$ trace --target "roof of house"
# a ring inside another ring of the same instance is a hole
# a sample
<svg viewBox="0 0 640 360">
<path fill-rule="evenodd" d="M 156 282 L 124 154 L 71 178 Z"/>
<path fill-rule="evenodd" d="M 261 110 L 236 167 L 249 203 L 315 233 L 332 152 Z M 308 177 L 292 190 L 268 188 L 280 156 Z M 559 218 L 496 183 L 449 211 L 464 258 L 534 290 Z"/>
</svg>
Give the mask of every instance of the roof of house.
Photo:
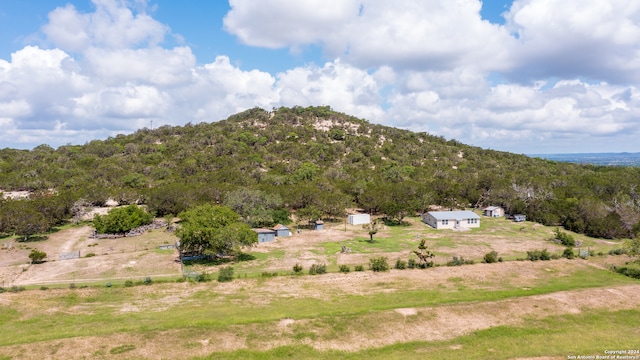
<svg viewBox="0 0 640 360">
<path fill-rule="evenodd" d="M 325 224 L 324 223 L 322 220 L 318 220 L 314 223 L 319 225 L 321 224 Z"/>
<path fill-rule="evenodd" d="M 466 210 L 461 211 L 433 211 L 428 213 L 433 216 L 437 220 L 450 220 L 455 219 L 453 220 L 474 219 L 480 219 L 480 216 L 472 211 Z"/>
<path fill-rule="evenodd" d="M 482 210 L 486 210 L 491 211 L 501 209 L 501 207 L 497 206 L 489 206 L 485 208 Z"/>
<path fill-rule="evenodd" d="M 275 230 L 270 229 L 259 228 L 255 229 L 252 230 L 258 233 L 263 233 L 267 234 L 271 233 L 275 233 Z"/>
<path fill-rule="evenodd" d="M 280 224 L 276 225 L 273 229 L 274 230 L 289 230 L 289 228 L 284 225 Z"/>
</svg>

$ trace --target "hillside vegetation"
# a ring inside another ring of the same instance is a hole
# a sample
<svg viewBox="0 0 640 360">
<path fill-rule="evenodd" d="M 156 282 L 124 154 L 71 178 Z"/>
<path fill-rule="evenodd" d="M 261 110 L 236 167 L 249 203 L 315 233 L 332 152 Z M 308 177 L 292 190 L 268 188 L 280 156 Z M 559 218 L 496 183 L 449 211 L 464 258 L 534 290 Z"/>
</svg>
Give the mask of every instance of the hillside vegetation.
<svg viewBox="0 0 640 360">
<path fill-rule="evenodd" d="M 0 205 L 0 233 L 30 235 L 44 231 L 74 216 L 86 205 L 103 205 L 110 197 L 122 204 L 143 203 L 157 216 L 175 214 L 203 203 L 223 203 L 236 210 L 251 226 L 265 226 L 286 220 L 290 211 L 296 211 L 299 219 L 343 217 L 346 208 L 360 208 L 365 211 L 384 215 L 388 221 L 401 222 L 405 216 L 425 211 L 432 205 L 455 208 L 501 205 L 511 214 L 524 213 L 531 220 L 547 225 L 560 225 L 570 230 L 596 237 L 617 238 L 633 236 L 639 229 L 640 201 L 637 189 L 640 167 L 605 167 L 562 163 L 464 145 L 454 140 L 375 124 L 322 107 L 285 107 L 271 111 L 254 108 L 217 122 L 139 130 L 133 134 L 92 141 L 83 145 L 68 145 L 54 149 L 44 144 L 30 150 L 0 149 L 0 189 L 7 191 L 27 190 L 33 192 L 28 200 L 3 199 Z"/>
</svg>

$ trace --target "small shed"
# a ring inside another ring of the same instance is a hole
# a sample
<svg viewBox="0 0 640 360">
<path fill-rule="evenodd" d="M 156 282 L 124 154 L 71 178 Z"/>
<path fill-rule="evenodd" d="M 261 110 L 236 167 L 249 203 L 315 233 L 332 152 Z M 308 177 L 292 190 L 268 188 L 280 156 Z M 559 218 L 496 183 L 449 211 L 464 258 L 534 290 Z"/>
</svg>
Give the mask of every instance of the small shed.
<svg viewBox="0 0 640 360">
<path fill-rule="evenodd" d="M 483 215 L 489 217 L 501 217 L 505 215 L 504 209 L 502 207 L 496 206 L 490 206 L 483 209 Z"/>
<path fill-rule="evenodd" d="M 348 224 L 355 225 L 367 224 L 371 222 L 371 219 L 369 214 L 351 214 L 353 215 L 348 215 Z"/>
<path fill-rule="evenodd" d="M 276 232 L 276 236 L 279 237 L 286 237 L 291 236 L 290 229 L 284 225 L 280 224 L 278 224 L 272 229 Z"/>
<path fill-rule="evenodd" d="M 323 230 L 323 228 L 324 222 L 321 220 L 317 220 L 314 224 L 314 230 Z"/>
<path fill-rule="evenodd" d="M 526 215 L 520 214 L 516 214 L 515 216 L 514 214 L 513 221 L 516 222 L 522 222 L 526 221 Z"/>
<path fill-rule="evenodd" d="M 258 229 L 253 229 L 258 235 L 258 243 L 271 242 L 275 241 L 276 234 L 276 230 L 260 228 Z"/>
</svg>

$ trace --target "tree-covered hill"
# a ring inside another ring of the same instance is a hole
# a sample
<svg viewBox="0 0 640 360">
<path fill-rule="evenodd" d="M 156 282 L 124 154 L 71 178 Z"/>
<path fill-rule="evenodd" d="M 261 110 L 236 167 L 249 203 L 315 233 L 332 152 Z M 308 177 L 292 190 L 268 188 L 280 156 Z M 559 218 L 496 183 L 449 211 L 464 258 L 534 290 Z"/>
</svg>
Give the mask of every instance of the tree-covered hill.
<svg viewBox="0 0 640 360">
<path fill-rule="evenodd" d="M 51 226 L 71 216 L 83 204 L 101 205 L 110 197 L 123 204 L 142 203 L 158 215 L 175 214 L 203 203 L 220 203 L 231 207 L 254 227 L 286 220 L 287 211 L 295 211 L 303 218 L 343 216 L 345 208 L 358 207 L 370 212 L 383 214 L 396 221 L 434 205 L 456 208 L 501 205 L 510 213 L 525 213 L 529 219 L 550 225 L 558 225 L 594 236 L 612 238 L 631 236 L 640 219 L 640 199 L 637 192 L 640 168 L 584 166 L 550 161 L 465 145 L 453 140 L 375 124 L 322 107 L 293 107 L 267 111 L 256 108 L 234 115 L 223 121 L 153 129 L 142 129 L 131 135 L 121 135 L 101 141 L 95 140 L 81 146 L 68 145 L 54 149 L 44 144 L 30 151 L 0 149 L 0 190 L 34 190 L 29 201 L 3 200 L 0 204 L 0 233 L 15 233 L 18 214 L 38 213 L 44 226 Z"/>
</svg>

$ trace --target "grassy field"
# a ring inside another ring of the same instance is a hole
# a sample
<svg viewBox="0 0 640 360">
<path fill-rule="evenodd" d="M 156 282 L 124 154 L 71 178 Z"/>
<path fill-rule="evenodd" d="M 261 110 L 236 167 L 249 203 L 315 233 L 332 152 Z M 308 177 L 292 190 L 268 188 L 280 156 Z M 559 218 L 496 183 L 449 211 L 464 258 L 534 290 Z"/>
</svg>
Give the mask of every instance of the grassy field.
<svg viewBox="0 0 640 360">
<path fill-rule="evenodd" d="M 371 244 L 362 228 L 337 224 L 321 233 L 306 232 L 249 250 L 254 259 L 233 264 L 237 278 L 222 284 L 214 280 L 220 266 L 192 265 L 186 270 L 212 273 L 213 282 L 176 281 L 181 277 L 153 277 L 149 285 L 138 281 L 130 288 L 117 281 L 106 287 L 104 281 L 53 285 L 18 288 L 0 294 L 0 359 L 138 359 L 142 358 L 203 359 L 253 359 L 276 358 L 315 359 L 383 359 L 425 358 L 436 359 L 566 359 L 571 355 L 605 355 L 605 350 L 640 349 L 640 281 L 608 271 L 609 266 L 629 260 L 626 256 L 597 256 L 586 259 L 539 261 L 515 261 L 533 249 L 547 249 L 553 253 L 562 253 L 562 247 L 550 241 L 554 229 L 530 223 L 516 224 L 500 219 L 483 219 L 481 228 L 463 232 L 433 230 L 410 218 L 410 225 L 382 229 Z M 428 239 L 428 245 L 437 255 L 435 268 L 396 270 L 381 273 L 352 271 L 355 264 L 365 265 L 374 256 L 387 256 L 392 266 L 396 259 L 410 259 L 421 237 Z M 126 265 L 165 257 L 172 263 L 173 251 L 155 249 L 155 245 L 173 241 L 168 234 L 157 229 L 123 248 L 134 246 L 135 251 L 101 255 L 105 261 L 112 256 L 128 254 Z M 597 253 L 620 247 L 620 243 L 572 235 Z M 511 261 L 491 264 L 480 263 L 483 254 L 493 250 Z M 454 255 L 475 260 L 477 264 L 451 267 L 442 266 Z M 312 263 L 327 263 L 329 274 L 307 276 L 306 271 Z M 114 278 L 133 270 L 119 269 L 102 269 Z M 292 275 L 291 266 L 296 263 L 304 264 L 304 275 Z M 351 272 L 344 274 L 338 272 L 338 264 L 349 264 Z M 91 248 L 109 249 L 111 243 L 100 241 Z M 347 255 L 340 252 L 343 245 L 352 249 Z M 86 246 L 87 238 L 73 245 Z"/>
</svg>

